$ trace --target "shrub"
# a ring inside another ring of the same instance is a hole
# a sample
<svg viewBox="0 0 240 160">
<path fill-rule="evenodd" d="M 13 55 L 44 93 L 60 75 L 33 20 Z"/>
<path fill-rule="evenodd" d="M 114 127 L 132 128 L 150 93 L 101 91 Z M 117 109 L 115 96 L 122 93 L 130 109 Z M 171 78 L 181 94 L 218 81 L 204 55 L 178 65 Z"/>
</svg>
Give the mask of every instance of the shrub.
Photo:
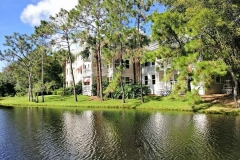
<svg viewBox="0 0 240 160">
<path fill-rule="evenodd" d="M 76 91 L 78 95 L 82 94 L 82 82 L 81 81 L 77 83 L 76 86 Z"/>
<path fill-rule="evenodd" d="M 56 95 L 62 95 L 63 91 L 58 91 L 57 90 Z"/>
<path fill-rule="evenodd" d="M 64 95 L 73 95 L 73 88 L 71 87 L 67 87 L 65 90 Z"/>
<path fill-rule="evenodd" d="M 187 100 L 188 101 L 190 105 L 196 105 L 201 103 L 202 101 L 200 96 L 199 95 L 197 90 L 193 90 L 195 91 L 187 92 L 185 96 L 185 100 Z"/>
<path fill-rule="evenodd" d="M 132 99 L 141 97 L 141 89 L 140 84 L 125 84 L 124 87 L 125 94 L 125 98 L 127 98 Z M 109 93 L 107 96 L 107 98 L 120 99 L 121 99 L 122 95 L 122 90 L 120 85 L 118 85 L 114 92 Z M 143 85 L 143 94 L 144 96 L 150 94 L 151 91 L 150 90 L 149 86 Z M 96 96 L 97 94 L 97 84 L 95 81 L 92 86 L 92 94 Z M 109 82 L 105 81 L 103 81 L 103 90 L 106 90 L 107 86 L 108 86 Z"/>
<path fill-rule="evenodd" d="M 26 92 L 17 92 L 16 95 L 18 97 L 22 97 L 26 95 Z"/>
</svg>

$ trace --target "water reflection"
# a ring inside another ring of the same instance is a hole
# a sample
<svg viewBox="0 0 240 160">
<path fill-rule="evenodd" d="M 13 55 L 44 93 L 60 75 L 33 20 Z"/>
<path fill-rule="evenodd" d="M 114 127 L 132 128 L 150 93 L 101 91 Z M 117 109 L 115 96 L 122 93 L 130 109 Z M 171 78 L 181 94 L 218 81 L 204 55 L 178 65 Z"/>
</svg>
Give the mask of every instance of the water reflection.
<svg viewBox="0 0 240 160">
<path fill-rule="evenodd" d="M 212 115 L 171 112 L 143 111 L 128 110 L 106 111 L 80 110 L 70 110 L 34 108 L 0 108 L 0 159 L 105 159 L 103 160 L 112 159 L 236 159 L 240 158 L 240 137 L 239 133 L 240 129 L 240 118 L 232 116 Z"/>
</svg>

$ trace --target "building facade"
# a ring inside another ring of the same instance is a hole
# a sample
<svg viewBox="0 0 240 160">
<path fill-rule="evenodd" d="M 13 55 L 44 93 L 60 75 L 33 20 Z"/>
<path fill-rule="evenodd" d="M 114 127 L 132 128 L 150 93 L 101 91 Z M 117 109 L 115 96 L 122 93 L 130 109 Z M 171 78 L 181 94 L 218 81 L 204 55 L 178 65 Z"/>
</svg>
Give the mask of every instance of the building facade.
<svg viewBox="0 0 240 160">
<path fill-rule="evenodd" d="M 149 86 L 152 94 L 160 96 L 165 96 L 171 93 L 177 81 L 178 75 L 180 71 L 173 71 L 170 76 L 169 80 L 166 81 L 164 78 L 166 74 L 167 69 L 171 68 L 171 63 L 172 62 L 156 58 L 154 62 L 147 62 L 142 65 L 142 83 Z M 74 63 L 72 64 L 75 81 L 75 83 L 82 82 L 83 95 L 92 96 L 92 84 L 97 81 L 97 64 L 96 60 L 93 55 L 90 55 L 88 59 L 83 59 L 79 53 L 81 52 L 81 48 L 73 52 L 75 59 Z M 197 89 L 200 95 L 213 94 L 231 94 L 232 90 L 231 79 L 226 76 L 219 78 L 220 77 L 215 78 L 209 89 L 205 90 L 201 82 L 198 86 L 191 85 L 191 89 Z M 102 63 L 102 79 L 105 80 L 111 81 L 116 71 L 116 67 L 119 63 L 117 59 L 113 59 L 111 64 L 106 64 Z M 123 78 L 126 84 L 133 82 L 134 77 L 133 64 L 127 59 L 124 63 L 126 69 L 123 73 Z M 70 72 L 70 66 L 68 63 L 66 66 L 66 84 L 69 88 L 72 84 L 72 78 Z M 147 47 L 148 50 L 152 50 L 157 49 L 158 45 L 157 43 L 153 43 Z"/>
</svg>

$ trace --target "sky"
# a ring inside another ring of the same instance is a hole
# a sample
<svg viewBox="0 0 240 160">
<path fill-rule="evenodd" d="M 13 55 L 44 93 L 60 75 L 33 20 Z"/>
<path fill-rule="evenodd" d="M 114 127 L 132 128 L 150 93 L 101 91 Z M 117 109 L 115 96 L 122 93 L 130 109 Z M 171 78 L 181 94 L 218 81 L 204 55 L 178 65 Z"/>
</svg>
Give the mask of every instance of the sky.
<svg viewBox="0 0 240 160">
<path fill-rule="evenodd" d="M 35 26 L 39 25 L 41 20 L 48 20 L 49 16 L 51 15 L 53 16 L 60 11 L 61 7 L 67 10 L 69 10 L 73 8 L 77 5 L 78 1 L 79 0 L 0 0 L 0 50 L 3 52 L 5 48 L 3 44 L 5 43 L 5 36 L 11 36 L 15 32 L 22 34 L 26 34 L 31 35 L 34 31 L 34 26 Z M 7 62 L 0 61 L 0 72 L 2 71 L 3 67 L 7 66 Z M 157 9 L 163 10 L 163 8 L 161 7 Z"/>
<path fill-rule="evenodd" d="M 67 10 L 73 9 L 72 8 L 77 5 L 78 1 L 79 0 L 0 0 L 0 50 L 3 52 L 4 49 L 6 49 L 3 44 L 4 42 L 5 44 L 5 38 L 6 34 L 8 36 L 13 35 L 14 31 L 22 34 L 26 34 L 31 35 L 34 31 L 34 26 L 35 26 L 39 25 L 41 20 L 48 20 L 49 16 L 51 15 L 53 16 L 60 11 L 61 7 Z M 4 62 L 0 61 L 0 71 L 7 65 L 6 62 Z"/>
</svg>

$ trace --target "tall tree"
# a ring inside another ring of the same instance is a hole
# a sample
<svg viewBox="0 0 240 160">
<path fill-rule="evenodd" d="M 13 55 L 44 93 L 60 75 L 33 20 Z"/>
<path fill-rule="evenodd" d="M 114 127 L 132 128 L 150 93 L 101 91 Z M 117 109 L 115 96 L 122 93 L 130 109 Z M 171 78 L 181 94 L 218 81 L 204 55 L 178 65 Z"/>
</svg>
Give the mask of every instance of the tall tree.
<svg viewBox="0 0 240 160">
<path fill-rule="evenodd" d="M 40 26 L 35 27 L 35 31 L 36 43 L 38 46 L 38 51 L 40 52 L 41 58 L 41 90 L 42 102 L 44 102 L 44 95 L 43 93 L 45 89 L 44 80 L 44 59 L 46 55 L 47 49 L 48 51 L 50 46 L 49 44 L 51 36 L 53 32 L 51 29 L 51 28 L 47 22 L 42 20 Z"/>
<path fill-rule="evenodd" d="M 199 71 L 198 77 L 201 77 L 205 84 L 207 78 L 214 74 L 219 74 L 216 72 L 212 72 L 215 70 L 208 69 L 215 65 L 214 62 L 219 62 L 223 70 L 227 65 L 227 69 L 231 75 L 234 83 L 234 88 L 233 97 L 236 107 L 238 107 L 237 99 L 238 81 L 236 76 L 239 69 L 239 41 L 240 37 L 239 26 L 239 2 L 232 0 L 227 1 L 225 0 L 213 0 L 209 1 L 201 0 L 200 1 L 190 0 L 183 1 L 179 0 L 161 0 L 159 1 L 168 7 L 167 12 L 153 16 L 154 25 L 153 28 L 153 36 L 158 39 L 161 39 L 161 43 L 165 48 L 166 51 L 170 51 L 174 48 L 179 48 L 182 50 L 177 52 L 181 56 L 191 57 L 188 55 L 197 54 L 202 57 L 202 61 L 193 65 L 196 69 L 192 71 Z M 170 36 L 174 41 L 171 47 L 171 43 L 169 43 L 170 47 L 166 45 L 169 40 Z M 203 63 L 212 64 L 203 67 Z M 188 58 L 186 62 L 190 65 L 191 63 Z M 207 73 L 204 71 L 212 71 Z"/>
<path fill-rule="evenodd" d="M 72 44 L 76 44 L 77 40 L 75 39 L 77 38 L 76 36 L 78 32 L 78 28 L 70 21 L 69 20 L 69 12 L 63 9 L 61 9 L 61 11 L 53 17 L 52 15 L 50 18 L 50 24 L 52 28 L 55 32 L 55 37 L 53 42 L 58 49 L 66 49 L 67 51 L 68 57 L 67 61 L 68 60 L 70 66 L 70 70 L 72 77 L 72 82 L 73 80 L 72 86 L 73 84 L 74 100 L 77 101 L 78 101 L 77 97 L 75 80 L 73 72 L 73 65 L 72 67 L 73 60 L 72 56 L 71 49 Z"/>
<path fill-rule="evenodd" d="M 145 26 L 148 20 L 147 19 L 148 14 L 147 13 L 152 5 L 153 4 L 151 0 L 133 0 L 132 4 L 132 11 L 131 15 L 135 22 L 136 32 L 135 31 L 136 45 L 137 46 L 136 49 L 135 55 L 133 58 L 134 77 L 134 84 L 136 80 L 136 76 L 135 67 L 136 67 L 135 62 L 137 62 L 138 73 L 139 77 L 141 92 L 141 102 L 144 103 L 143 91 L 142 82 L 142 72 L 141 63 L 143 52 L 144 48 L 143 50 L 144 45 L 147 45 L 149 41 L 148 40 L 146 37 L 144 37 L 142 33 L 144 33 L 146 29 Z"/>
<path fill-rule="evenodd" d="M 4 50 L 4 53 L 1 53 L 0 56 L 2 60 L 5 60 L 9 62 L 15 62 L 20 66 L 24 73 L 25 71 L 27 72 L 28 80 L 28 100 L 31 101 L 33 100 L 32 88 L 33 78 L 33 61 L 35 60 L 34 58 L 33 51 L 35 48 L 31 37 L 25 34 L 14 33 L 12 36 L 5 36 L 6 41 L 4 44 L 4 46 L 8 47 L 7 50 Z"/>
<path fill-rule="evenodd" d="M 234 89 L 233 90 L 233 96 L 234 102 L 236 107 L 240 107 L 237 101 L 238 91 L 238 85 L 237 74 L 239 73 L 240 65 L 240 25 L 239 21 L 240 13 L 240 4 L 238 1 L 230 0 L 214 0 L 212 1 L 201 1 L 195 11 L 190 12 L 186 12 L 186 14 L 193 15 L 189 21 L 188 28 L 191 28 L 191 37 L 197 37 L 202 43 L 204 47 L 205 51 L 203 55 L 204 59 L 216 60 L 220 59 L 224 61 L 224 63 L 228 66 L 227 71 L 231 74 L 233 82 Z"/>
<path fill-rule="evenodd" d="M 183 13 L 178 11 L 179 10 L 170 10 L 163 13 L 158 13 L 156 12 L 152 14 L 151 19 L 153 21 L 152 32 L 152 36 L 154 40 L 159 42 L 159 47 L 155 52 L 156 56 L 161 58 L 163 63 L 167 63 L 172 59 L 172 63 L 174 63 L 172 66 L 182 66 L 181 70 L 182 74 L 180 75 L 182 80 L 183 81 L 178 81 L 179 86 L 183 86 L 179 88 L 179 92 L 191 91 L 191 87 L 190 82 L 191 84 L 192 78 L 191 80 L 192 73 L 187 71 L 188 65 L 192 65 L 193 61 L 195 62 L 197 61 L 196 57 L 192 57 L 191 61 L 188 57 L 187 59 L 176 60 L 180 57 L 186 57 L 193 53 L 187 52 L 186 51 L 184 47 L 188 41 L 189 43 L 190 37 L 189 36 L 184 34 L 183 29 L 185 27 L 186 23 L 184 20 L 184 15 Z M 176 69 L 176 67 L 175 68 L 172 69 Z M 195 52 L 197 51 L 192 51 Z"/>
<path fill-rule="evenodd" d="M 124 69 L 125 69 L 123 61 L 123 56 L 126 52 L 126 45 L 125 45 L 127 41 L 127 33 L 128 29 L 127 29 L 129 21 L 128 22 L 128 18 L 130 15 L 131 6 L 131 1 L 124 1 L 120 0 L 114 1 L 106 0 L 104 5 L 105 5 L 107 12 L 108 10 L 107 22 L 109 23 L 106 36 L 112 43 L 115 47 L 114 48 L 119 66 L 116 67 L 118 73 L 120 73 L 119 80 L 122 91 L 122 102 L 125 103 L 125 99 L 124 86 L 123 77 L 122 77 Z"/>
<path fill-rule="evenodd" d="M 83 30 L 91 35 L 91 36 L 95 41 L 95 51 L 94 56 L 97 60 L 97 64 L 98 72 L 97 71 L 98 76 L 97 81 L 98 79 L 98 84 L 100 100 L 103 101 L 102 79 L 102 67 L 101 69 L 102 64 L 101 53 L 103 41 L 104 33 L 105 28 L 106 28 L 105 24 L 106 10 L 104 9 L 104 5 L 103 1 L 95 0 L 79 0 L 77 5 L 72 11 L 71 9 L 70 19 L 73 20 L 78 27 L 83 29 Z M 84 39 L 81 40 L 86 42 L 89 41 L 89 37 L 84 37 L 86 38 L 80 37 Z"/>
</svg>

